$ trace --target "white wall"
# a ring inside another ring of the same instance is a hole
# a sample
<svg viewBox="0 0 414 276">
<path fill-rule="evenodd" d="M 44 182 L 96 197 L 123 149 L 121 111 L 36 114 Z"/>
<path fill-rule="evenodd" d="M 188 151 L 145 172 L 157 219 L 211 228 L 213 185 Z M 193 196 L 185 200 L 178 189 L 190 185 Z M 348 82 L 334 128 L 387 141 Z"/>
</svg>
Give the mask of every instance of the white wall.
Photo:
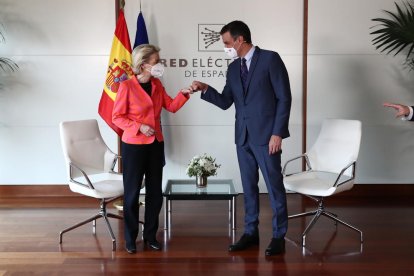
<svg viewBox="0 0 414 276">
<path fill-rule="evenodd" d="M 79 0 L 70 1 L 58 0 L 26 0 L 22 1 L 0 0 L 0 19 L 5 28 L 6 44 L 0 44 L 1 56 L 9 56 L 19 64 L 20 68 L 18 73 L 8 76 L 2 75 L 1 81 L 5 82 L 0 94 L 0 184 L 46 184 L 65 183 L 65 172 L 59 140 L 58 123 L 63 120 L 72 120 L 97 117 L 97 106 L 102 90 L 103 79 L 105 74 L 115 21 L 112 1 L 91 0 L 87 1 Z"/>
<path fill-rule="evenodd" d="M 345 118 L 361 120 L 363 125 L 362 141 L 357 170 L 357 183 L 413 183 L 414 175 L 412 168 L 414 157 L 414 150 L 412 143 L 414 136 L 414 125 L 408 122 L 403 122 L 394 118 L 395 113 L 382 107 L 383 101 L 400 102 L 414 105 L 414 72 L 403 69 L 402 64 L 405 56 L 399 55 L 397 57 L 381 55 L 370 42 L 375 37 L 369 34 L 375 24 L 371 19 L 386 16 L 382 10 L 395 10 L 394 0 L 311 0 L 309 4 L 308 106 L 308 145 L 312 144 L 320 128 L 320 124 L 324 118 Z"/>
<path fill-rule="evenodd" d="M 116 136 L 97 115 L 97 107 L 101 95 L 114 29 L 114 1 L 110 0 L 0 0 L 0 21 L 4 26 L 7 44 L 0 44 L 0 55 L 12 58 L 20 65 L 20 71 L 14 74 L 0 73 L 0 124 L 0 184 L 65 184 L 65 169 L 59 141 L 58 126 L 59 121 L 98 118 L 104 138 L 112 149 L 118 148 Z M 414 150 L 410 143 L 414 135 L 413 125 L 393 119 L 393 113 L 381 107 L 383 100 L 414 104 L 414 83 L 413 72 L 404 71 L 401 66 L 402 56 L 393 57 L 379 54 L 371 44 L 370 27 L 374 25 L 371 18 L 384 16 L 383 9 L 394 9 L 394 0 L 310 0 L 309 4 L 308 145 L 313 144 L 323 118 L 351 118 L 363 121 L 363 138 L 357 175 L 357 183 L 410 183 L 413 175 L 411 167 L 414 156 Z M 142 0 L 142 7 L 148 30 L 150 42 L 161 46 L 161 56 L 167 60 L 184 59 L 191 61 L 185 68 L 167 67 L 163 82 L 171 96 L 194 79 L 205 81 L 220 90 L 224 84 L 224 77 L 208 78 L 199 76 L 207 71 L 224 71 L 222 66 L 203 67 L 211 57 L 213 61 L 226 58 L 223 52 L 198 52 L 198 24 L 224 24 L 235 19 L 242 19 L 250 26 L 254 43 L 260 47 L 279 51 L 289 71 L 293 96 L 293 102 L 290 126 L 292 136 L 284 141 L 283 161 L 301 152 L 302 52 L 303 0 L 256 0 L 252 10 L 252 2 L 246 0 L 212 1 L 174 0 Z M 233 178 L 240 191 L 241 187 L 233 140 L 234 110 L 223 111 L 199 99 L 197 94 L 176 114 L 163 113 L 162 123 L 166 138 L 167 165 L 164 178 L 186 178 L 185 168 L 192 155 L 206 152 L 216 157 L 222 165 L 218 178 Z M 135 36 L 136 20 L 140 1 L 127 0 L 126 16 L 132 42 Z M 186 77 L 186 71 L 196 71 L 197 77 Z M 195 67 L 191 63 L 194 58 L 197 62 Z M 265 190 L 261 181 L 261 191 Z"/>
<path fill-rule="evenodd" d="M 10 56 L 22 67 L 18 73 L 1 79 L 6 84 L 0 92 L 0 184 L 56 184 L 65 183 L 65 169 L 59 141 L 58 128 L 59 121 L 89 118 L 98 118 L 103 135 L 109 146 L 116 151 L 117 138 L 97 114 L 97 107 L 101 95 L 114 29 L 114 1 L 90 0 L 86 1 L 44 0 L 1 0 L 0 19 L 6 27 L 7 43 L 0 46 L 2 56 Z M 191 62 L 184 68 L 167 66 L 163 82 L 170 95 L 174 96 L 180 88 L 187 86 L 195 79 L 207 82 L 219 90 L 224 86 L 225 77 L 202 77 L 203 73 L 215 71 L 224 72 L 225 68 L 214 65 L 207 68 L 209 57 L 214 61 L 226 58 L 219 46 L 220 52 L 198 52 L 198 24 L 224 24 L 236 19 L 244 20 L 251 27 L 253 43 L 261 47 L 279 52 L 289 71 L 293 97 L 293 103 L 290 128 L 292 137 L 284 141 L 283 161 L 301 152 L 302 23 L 303 9 L 302 0 L 286 1 L 269 1 L 259 0 L 255 2 L 255 9 L 251 10 L 251 1 L 232 1 L 152 0 L 142 2 L 142 8 L 147 26 L 150 42 L 161 47 L 161 56 L 167 60 L 184 59 Z M 234 142 L 234 109 L 223 111 L 199 99 L 199 95 L 195 95 L 177 114 L 163 113 L 162 121 L 166 139 L 167 164 L 164 171 L 164 180 L 171 178 L 186 178 L 185 169 L 192 156 L 206 152 L 214 156 L 221 165 L 218 178 L 233 178 L 239 191 L 241 187 Z M 134 41 L 139 1 L 127 1 L 125 12 L 131 40 Z M 186 76 L 186 71 L 196 71 L 197 76 Z M 264 184 L 260 181 L 261 190 L 265 191 Z M 197 64 L 191 64 L 194 58 Z"/>
</svg>

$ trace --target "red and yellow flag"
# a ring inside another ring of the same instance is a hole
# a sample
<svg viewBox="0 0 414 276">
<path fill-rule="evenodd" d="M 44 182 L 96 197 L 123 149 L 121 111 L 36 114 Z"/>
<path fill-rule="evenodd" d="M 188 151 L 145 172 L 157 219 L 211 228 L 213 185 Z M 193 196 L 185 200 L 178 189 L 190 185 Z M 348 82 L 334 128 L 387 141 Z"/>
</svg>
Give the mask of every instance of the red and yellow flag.
<svg viewBox="0 0 414 276">
<path fill-rule="evenodd" d="M 119 86 L 121 82 L 133 76 L 133 72 L 131 67 L 132 61 L 131 53 L 132 53 L 129 35 L 123 9 L 120 9 L 119 15 L 116 26 L 115 33 L 112 45 L 106 78 L 102 95 L 100 101 L 98 111 L 99 114 L 108 125 L 121 137 L 123 130 L 112 123 L 112 112 L 114 103 Z"/>
</svg>

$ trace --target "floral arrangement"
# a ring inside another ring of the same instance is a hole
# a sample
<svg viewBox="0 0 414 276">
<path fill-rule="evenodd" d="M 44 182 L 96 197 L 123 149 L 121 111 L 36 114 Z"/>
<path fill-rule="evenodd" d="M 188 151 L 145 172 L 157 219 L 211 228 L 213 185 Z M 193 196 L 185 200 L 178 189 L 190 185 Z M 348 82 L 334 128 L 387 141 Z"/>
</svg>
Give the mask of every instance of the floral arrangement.
<svg viewBox="0 0 414 276">
<path fill-rule="evenodd" d="M 216 159 L 206 154 L 200 156 L 197 155 L 192 158 L 187 168 L 186 173 L 189 177 L 198 176 L 207 176 L 205 177 L 217 175 L 217 170 L 221 165 L 216 163 Z"/>
</svg>

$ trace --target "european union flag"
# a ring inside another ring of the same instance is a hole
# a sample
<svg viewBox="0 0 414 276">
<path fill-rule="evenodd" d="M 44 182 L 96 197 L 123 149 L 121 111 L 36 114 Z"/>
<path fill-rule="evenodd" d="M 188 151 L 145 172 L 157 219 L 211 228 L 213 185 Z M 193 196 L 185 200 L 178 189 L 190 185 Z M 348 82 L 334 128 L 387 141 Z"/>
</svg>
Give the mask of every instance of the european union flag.
<svg viewBox="0 0 414 276">
<path fill-rule="evenodd" d="M 135 40 L 133 48 L 134 48 L 142 44 L 148 44 L 149 42 L 146 27 L 144 19 L 141 10 L 140 12 L 137 19 L 137 28 Z"/>
</svg>

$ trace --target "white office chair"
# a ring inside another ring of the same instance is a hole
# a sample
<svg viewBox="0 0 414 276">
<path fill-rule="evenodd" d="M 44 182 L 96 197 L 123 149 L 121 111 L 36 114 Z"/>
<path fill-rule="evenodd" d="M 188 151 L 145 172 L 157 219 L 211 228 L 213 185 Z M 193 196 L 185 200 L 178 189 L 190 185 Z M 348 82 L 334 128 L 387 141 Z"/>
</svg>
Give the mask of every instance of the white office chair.
<svg viewBox="0 0 414 276">
<path fill-rule="evenodd" d="M 124 192 L 123 187 L 122 174 L 116 173 L 114 170 L 115 165 L 120 157 L 111 151 L 104 142 L 99 130 L 97 120 L 87 120 L 64 122 L 60 123 L 60 134 L 62 147 L 67 165 L 69 186 L 72 191 L 83 195 L 99 199 L 100 201 L 100 209 L 98 214 L 88 219 L 61 231 L 59 237 L 59 242 L 61 245 L 63 234 L 90 222 L 93 222 L 93 233 L 96 234 L 96 219 L 100 218 L 104 218 L 112 240 L 112 250 L 116 250 L 116 240 L 108 218 L 124 219 L 121 216 L 106 212 L 106 205 L 110 202 L 122 196 Z"/>
<path fill-rule="evenodd" d="M 310 216 L 314 216 L 303 232 L 302 237 L 302 246 L 305 246 L 306 240 L 306 236 L 319 218 L 322 215 L 335 221 L 335 226 L 338 222 L 360 233 L 361 244 L 363 241 L 363 235 L 361 231 L 353 226 L 337 218 L 336 214 L 326 211 L 323 202 L 324 198 L 352 189 L 354 184 L 355 172 L 355 168 L 360 146 L 361 138 L 361 122 L 356 120 L 327 119 L 323 122 L 321 131 L 315 143 L 309 151 L 286 162 L 282 171 L 284 178 L 284 183 L 286 190 L 292 191 L 309 197 L 318 202 L 318 206 L 317 210 L 289 216 L 289 219 Z M 301 158 L 305 159 L 307 166 L 307 171 L 291 174 L 286 174 L 287 165 L 292 161 Z"/>
</svg>

